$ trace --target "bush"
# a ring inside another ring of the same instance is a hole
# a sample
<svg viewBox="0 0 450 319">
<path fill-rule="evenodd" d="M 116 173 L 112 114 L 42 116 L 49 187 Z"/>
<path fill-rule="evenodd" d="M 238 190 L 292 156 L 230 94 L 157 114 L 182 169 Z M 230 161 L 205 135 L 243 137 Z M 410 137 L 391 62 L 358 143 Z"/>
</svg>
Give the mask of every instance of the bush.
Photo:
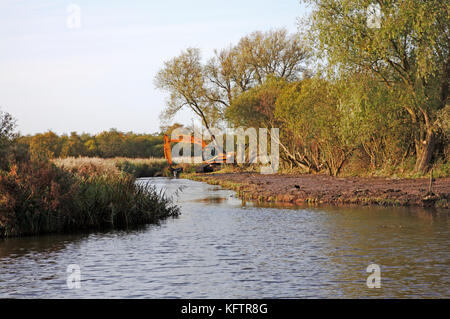
<svg viewBox="0 0 450 319">
<path fill-rule="evenodd" d="M 32 161 L 14 164 L 9 171 L 0 171 L 0 237 L 4 237 L 85 230 L 92 230 L 118 228 L 127 228 L 150 223 L 154 223 L 163 218 L 179 216 L 179 209 L 169 199 L 165 198 L 149 185 L 139 185 L 135 183 L 135 178 L 127 174 L 118 174 L 106 173 L 94 167 L 89 170 L 82 170 L 74 173 L 45 161 Z"/>
</svg>

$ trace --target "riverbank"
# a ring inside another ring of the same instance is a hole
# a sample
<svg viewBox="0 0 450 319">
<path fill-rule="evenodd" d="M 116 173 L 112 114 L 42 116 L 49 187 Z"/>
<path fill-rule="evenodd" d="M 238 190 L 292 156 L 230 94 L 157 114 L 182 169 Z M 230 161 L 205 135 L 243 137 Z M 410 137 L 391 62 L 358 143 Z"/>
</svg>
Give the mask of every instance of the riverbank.
<svg viewBox="0 0 450 319">
<path fill-rule="evenodd" d="M 58 166 L 46 160 L 24 160 L 12 161 L 5 170 L 0 169 L 0 238 L 57 233 L 69 233 L 81 231 L 120 229 L 128 229 L 143 225 L 157 223 L 161 220 L 179 215 L 179 208 L 168 198 L 149 184 L 136 183 L 135 169 L 140 167 L 135 164 L 127 167 L 130 171 L 101 163 L 97 163 L 93 160 L 89 162 L 81 160 L 71 166 Z"/>
<path fill-rule="evenodd" d="M 411 206 L 445 208 L 449 208 L 450 190 L 450 178 L 439 178 L 434 180 L 432 186 L 432 193 L 429 193 L 429 178 L 413 179 L 393 179 L 374 177 L 369 178 L 357 177 L 348 177 L 338 178 L 325 175 L 287 175 L 283 174 L 269 175 L 263 175 L 256 173 L 236 172 L 234 173 L 182 174 L 186 178 L 219 186 L 237 191 L 238 196 L 246 200 L 253 200 L 264 203 L 284 203 L 290 205 L 317 205 L 321 204 L 342 205 L 348 204 L 365 205 L 400 206 Z"/>
</svg>

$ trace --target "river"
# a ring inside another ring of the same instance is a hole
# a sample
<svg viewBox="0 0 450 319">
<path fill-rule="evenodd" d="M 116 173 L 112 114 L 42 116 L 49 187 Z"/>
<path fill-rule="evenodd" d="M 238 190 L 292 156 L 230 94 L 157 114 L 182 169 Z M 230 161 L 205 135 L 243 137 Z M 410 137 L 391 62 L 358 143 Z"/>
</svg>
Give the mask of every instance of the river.
<svg viewBox="0 0 450 319">
<path fill-rule="evenodd" d="M 173 196 L 182 209 L 181 217 L 132 231 L 118 231 L 71 235 L 58 235 L 11 239 L 0 242 L 0 297 L 27 298 L 275 298 L 450 298 L 450 217 L 448 211 L 430 211 L 408 208 L 296 208 L 260 207 L 251 203 L 243 203 L 233 192 L 203 183 L 181 179 L 153 178 L 138 181 L 142 183 L 150 182 L 160 189 L 166 189 L 166 196 Z M 79 264 L 81 275 L 81 289 L 69 289 L 67 285 L 67 265 Z M 366 268 L 373 263 L 380 266 L 381 288 L 368 288 L 366 282 L 368 275 Z"/>
</svg>

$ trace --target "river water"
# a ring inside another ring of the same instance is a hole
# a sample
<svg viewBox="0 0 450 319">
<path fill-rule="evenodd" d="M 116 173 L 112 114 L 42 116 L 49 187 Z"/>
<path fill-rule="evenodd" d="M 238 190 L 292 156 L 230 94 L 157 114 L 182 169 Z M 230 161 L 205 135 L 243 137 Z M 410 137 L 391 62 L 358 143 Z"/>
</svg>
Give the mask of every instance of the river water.
<svg viewBox="0 0 450 319">
<path fill-rule="evenodd" d="M 203 183 L 180 179 L 153 178 L 138 181 L 142 183 L 150 182 L 160 189 L 166 189 L 166 196 L 173 196 L 182 209 L 181 217 L 132 231 L 119 231 L 62 236 L 58 235 L 29 238 L 10 239 L 0 242 L 0 297 L 27 298 L 281 298 L 380 298 L 384 297 L 405 298 L 450 298 L 450 216 L 448 211 L 429 211 L 407 208 L 293 208 L 261 207 L 240 201 L 233 192 Z M 69 289 L 67 285 L 67 265 L 79 264 L 81 275 L 81 289 Z M 372 264 L 380 265 L 381 288 L 368 289 L 366 282 L 368 276 L 367 267 Z"/>
</svg>

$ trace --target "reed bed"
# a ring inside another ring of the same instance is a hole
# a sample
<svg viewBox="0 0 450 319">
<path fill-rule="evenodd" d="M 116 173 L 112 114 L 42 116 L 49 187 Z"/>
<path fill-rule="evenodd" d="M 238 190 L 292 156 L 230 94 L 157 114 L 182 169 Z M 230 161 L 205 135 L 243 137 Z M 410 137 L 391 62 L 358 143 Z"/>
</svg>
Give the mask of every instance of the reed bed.
<svg viewBox="0 0 450 319">
<path fill-rule="evenodd" d="M 145 177 L 164 176 L 169 176 L 168 163 L 165 159 L 158 158 L 138 159 L 124 158 L 120 157 L 107 159 L 97 158 L 80 157 L 78 158 L 70 157 L 68 158 L 62 158 L 54 159 L 53 162 L 58 166 L 69 170 L 73 172 L 79 172 L 96 170 L 100 173 L 115 174 L 119 174 L 123 172 L 130 174 L 137 178 Z"/>
<path fill-rule="evenodd" d="M 82 159 L 66 159 L 53 163 L 46 161 L 32 161 L 13 164 L 8 171 L 0 171 L 0 237 L 6 237 L 30 235 L 37 235 L 47 233 L 64 233 L 78 231 L 108 229 L 118 229 L 129 228 L 157 222 L 162 219 L 179 216 L 179 208 L 150 185 L 144 185 L 136 183 L 136 178 L 131 174 L 119 169 L 114 160 Z"/>
</svg>

